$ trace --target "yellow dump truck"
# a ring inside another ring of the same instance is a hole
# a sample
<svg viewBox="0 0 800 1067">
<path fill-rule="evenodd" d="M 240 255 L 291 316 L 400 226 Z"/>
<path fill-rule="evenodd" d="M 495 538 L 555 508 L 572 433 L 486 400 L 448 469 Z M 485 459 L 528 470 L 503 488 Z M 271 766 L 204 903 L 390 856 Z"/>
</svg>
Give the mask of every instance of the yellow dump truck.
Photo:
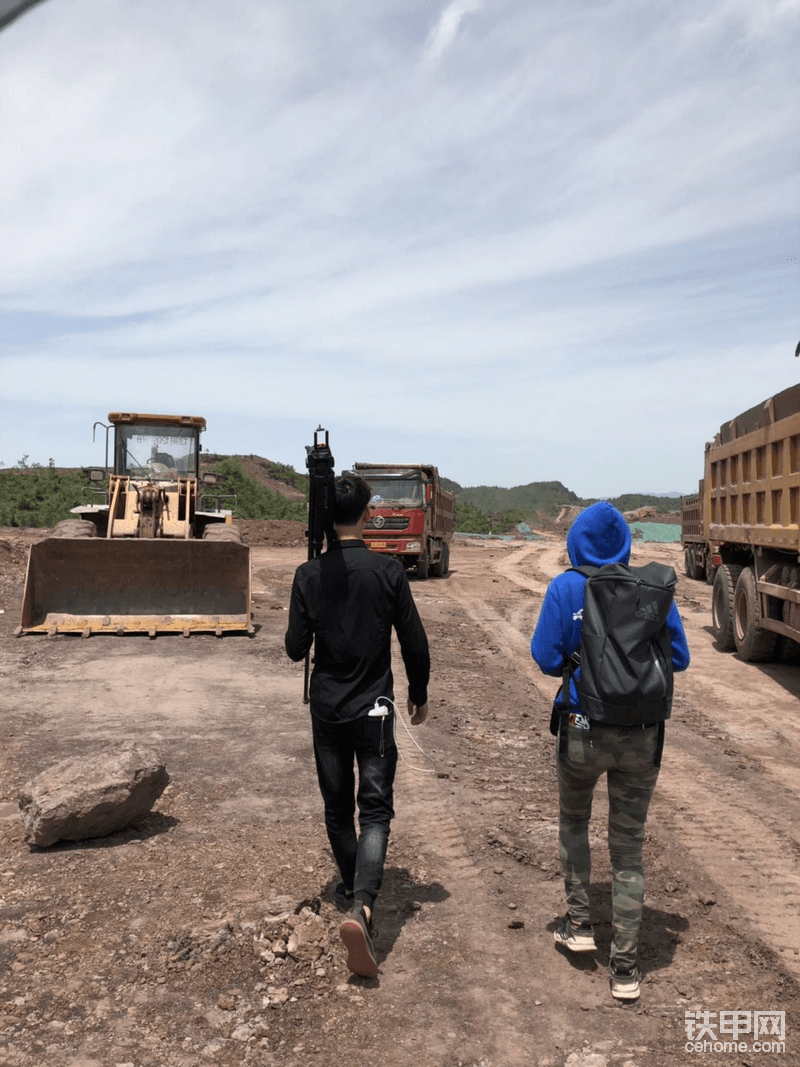
<svg viewBox="0 0 800 1067">
<path fill-rule="evenodd" d="M 199 475 L 200 435 L 207 425 L 202 417 L 112 412 L 108 418 L 114 430 L 114 471 L 108 477 L 103 470 L 87 470 L 93 499 L 70 510 L 75 517 L 57 524 L 51 535 L 30 548 L 19 634 L 30 633 L 142 633 L 178 632 L 186 636 L 196 632 L 252 631 L 249 551 L 232 521 L 232 512 L 215 505 L 206 508 L 198 490 L 221 480 L 214 474 Z"/>
<path fill-rule="evenodd" d="M 800 384 L 781 392 L 724 424 L 712 442 L 706 443 L 704 475 L 697 494 L 682 502 L 682 538 L 687 576 L 712 582 L 712 627 L 719 646 L 726 651 L 736 650 L 747 661 L 766 661 L 776 655 L 796 657 L 800 640 Z"/>
</svg>

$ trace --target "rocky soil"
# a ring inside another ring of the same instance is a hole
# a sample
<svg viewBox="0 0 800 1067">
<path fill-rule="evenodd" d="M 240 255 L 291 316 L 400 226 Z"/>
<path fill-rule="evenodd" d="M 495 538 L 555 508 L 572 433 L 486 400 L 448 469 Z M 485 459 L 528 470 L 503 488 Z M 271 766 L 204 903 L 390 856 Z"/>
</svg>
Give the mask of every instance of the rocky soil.
<svg viewBox="0 0 800 1067">
<path fill-rule="evenodd" d="M 598 789 L 593 827 L 597 958 L 569 958 L 555 948 L 551 931 L 564 906 L 556 849 L 557 813 L 549 707 L 557 682 L 542 677 L 529 659 L 528 643 L 548 579 L 564 566 L 563 537 L 552 532 L 542 542 L 455 542 L 449 578 L 411 582 L 432 646 L 431 717 L 413 736 L 398 726 L 401 762 L 385 885 L 377 908 L 379 979 L 352 978 L 345 968 L 332 889 L 337 881 L 322 826 L 300 667 L 287 661 L 282 646 L 291 576 L 306 554 L 301 524 L 244 524 L 253 560 L 255 637 L 15 637 L 28 541 L 41 533 L 0 530 L 0 672 L 4 696 L 0 735 L 0 1067 L 195 1067 L 199 1064 L 352 1067 L 649 1067 L 800 1062 L 800 744 L 796 728 L 800 671 L 784 663 L 757 667 L 717 651 L 709 631 L 710 589 L 682 577 L 679 545 L 635 545 L 635 558 L 670 561 L 680 573 L 678 600 L 694 657 L 691 669 L 677 679 L 676 702 L 646 840 L 647 902 L 641 949 L 645 982 L 640 1002 L 626 1006 L 611 1000 L 607 979 L 610 873 L 605 850 L 605 797 Z M 25 845 L 16 799 L 25 782 L 59 758 L 133 740 L 159 748 L 172 780 L 153 811 L 135 826 L 107 838 L 37 849 Z M 686 1052 L 685 1012 L 785 1011 L 785 1053 L 756 1053 L 746 1033 L 747 1052 Z"/>
</svg>

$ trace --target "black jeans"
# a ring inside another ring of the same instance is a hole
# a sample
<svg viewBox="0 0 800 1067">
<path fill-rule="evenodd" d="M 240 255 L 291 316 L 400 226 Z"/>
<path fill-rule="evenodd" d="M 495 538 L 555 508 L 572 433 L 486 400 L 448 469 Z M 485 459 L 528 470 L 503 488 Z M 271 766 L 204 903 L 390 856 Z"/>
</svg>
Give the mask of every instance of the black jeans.
<svg viewBox="0 0 800 1067">
<path fill-rule="evenodd" d="M 393 810 L 393 785 L 397 759 L 397 749 L 394 738 L 394 713 L 390 710 L 386 717 L 363 717 L 347 723 L 326 723 L 312 717 L 312 734 L 319 784 L 325 807 L 325 824 L 330 844 L 346 890 L 371 906 L 380 890 Z M 354 817 L 356 799 L 359 811 L 359 836 L 355 832 Z M 358 790 L 355 794 L 354 760 L 358 767 Z"/>
</svg>

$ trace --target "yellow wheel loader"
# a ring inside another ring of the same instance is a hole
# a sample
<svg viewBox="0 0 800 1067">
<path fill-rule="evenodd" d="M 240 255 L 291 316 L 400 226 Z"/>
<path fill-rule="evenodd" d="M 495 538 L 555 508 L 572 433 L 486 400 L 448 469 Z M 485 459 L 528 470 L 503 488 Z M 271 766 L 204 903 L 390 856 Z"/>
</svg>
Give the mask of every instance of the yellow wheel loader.
<svg viewBox="0 0 800 1067">
<path fill-rule="evenodd" d="M 105 471 L 86 471 L 93 485 L 91 502 L 70 509 L 75 518 L 58 523 L 50 536 L 30 548 L 19 634 L 36 632 L 57 633 L 143 633 L 177 632 L 187 636 L 194 632 L 252 631 L 249 551 L 232 522 L 232 512 L 215 507 L 205 510 L 197 487 L 222 480 L 211 472 L 199 477 L 200 435 L 207 425 L 202 417 L 111 412 L 108 417 L 114 432 L 114 471 L 104 489 Z"/>
</svg>

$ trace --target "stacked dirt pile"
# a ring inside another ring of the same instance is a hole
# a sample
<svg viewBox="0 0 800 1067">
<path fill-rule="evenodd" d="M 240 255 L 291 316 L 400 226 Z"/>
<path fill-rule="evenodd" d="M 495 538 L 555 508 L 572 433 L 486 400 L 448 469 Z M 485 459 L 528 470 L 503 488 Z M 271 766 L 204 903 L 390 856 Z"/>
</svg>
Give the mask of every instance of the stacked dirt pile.
<svg viewBox="0 0 800 1067">
<path fill-rule="evenodd" d="M 0 596 L 2 596 L 23 577 L 27 561 L 29 545 L 40 538 L 44 531 L 39 530 L 33 531 L 35 537 L 24 535 L 17 535 L 11 530 L 0 530 Z"/>
<path fill-rule="evenodd" d="M 307 523 L 288 520 L 238 520 L 234 522 L 241 532 L 243 541 L 250 545 L 266 545 L 276 547 L 294 547 L 306 544 L 305 532 L 307 528 Z"/>
</svg>

